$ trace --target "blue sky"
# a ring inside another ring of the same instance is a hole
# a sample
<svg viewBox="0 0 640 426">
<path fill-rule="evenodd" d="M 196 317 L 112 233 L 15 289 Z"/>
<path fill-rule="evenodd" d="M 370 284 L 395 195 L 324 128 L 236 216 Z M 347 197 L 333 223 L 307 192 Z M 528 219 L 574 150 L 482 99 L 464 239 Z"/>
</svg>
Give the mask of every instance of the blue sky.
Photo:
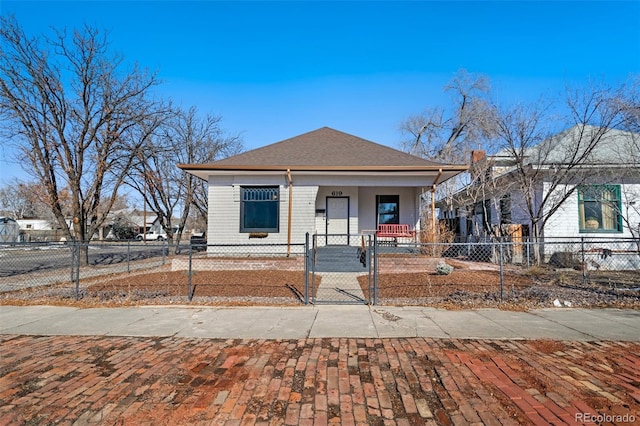
<svg viewBox="0 0 640 426">
<path fill-rule="evenodd" d="M 326 126 L 397 148 L 403 137 L 398 128 L 403 120 L 432 106 L 447 106 L 449 99 L 442 89 L 458 70 L 487 74 L 501 103 L 530 100 L 559 94 L 566 84 L 583 85 L 590 79 L 605 79 L 615 84 L 640 71 L 640 1 L 611 2 L 580 1 L 560 2 L 463 1 L 355 2 L 310 2 L 126 1 L 0 1 L 0 14 L 13 14 L 29 35 L 49 33 L 49 27 L 72 28 L 86 24 L 108 30 L 112 48 L 128 60 L 157 71 L 163 83 L 158 91 L 180 104 L 222 116 L 222 125 L 228 132 L 241 134 L 248 150 Z M 7 146 L 0 150 L 0 185 L 24 175 Z"/>
</svg>

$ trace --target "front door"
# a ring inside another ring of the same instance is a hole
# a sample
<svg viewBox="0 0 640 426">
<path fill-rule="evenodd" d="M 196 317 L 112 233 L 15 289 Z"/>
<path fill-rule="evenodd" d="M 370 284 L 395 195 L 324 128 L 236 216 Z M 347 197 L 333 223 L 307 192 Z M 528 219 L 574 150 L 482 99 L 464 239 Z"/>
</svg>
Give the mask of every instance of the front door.
<svg viewBox="0 0 640 426">
<path fill-rule="evenodd" d="M 326 234 L 331 235 L 349 235 L 349 197 L 327 197 L 326 202 Z M 341 244 L 346 244 L 348 239 Z"/>
</svg>

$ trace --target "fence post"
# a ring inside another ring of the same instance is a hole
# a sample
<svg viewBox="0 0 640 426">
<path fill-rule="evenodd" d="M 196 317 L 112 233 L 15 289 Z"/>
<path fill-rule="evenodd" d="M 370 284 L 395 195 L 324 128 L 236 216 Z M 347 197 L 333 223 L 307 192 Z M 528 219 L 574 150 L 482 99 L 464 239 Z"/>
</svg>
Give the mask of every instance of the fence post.
<svg viewBox="0 0 640 426">
<path fill-rule="evenodd" d="M 130 273 L 130 240 L 128 240 L 127 243 L 127 272 Z"/>
<path fill-rule="evenodd" d="M 316 252 L 318 241 L 317 242 L 318 235 L 317 233 L 312 236 L 311 259 L 310 258 L 311 269 L 311 290 L 310 295 L 311 299 L 315 301 L 314 293 L 315 291 L 315 281 L 316 273 L 315 269 L 316 265 L 315 266 L 316 258 Z"/>
<path fill-rule="evenodd" d="M 81 247 L 81 243 L 77 244 L 76 265 L 76 274 L 75 278 L 76 282 L 76 301 L 79 300 L 79 283 L 80 265 Z M 88 247 L 87 245 L 87 249 L 88 251 Z"/>
<path fill-rule="evenodd" d="M 76 255 L 75 249 L 76 251 L 75 245 L 73 240 L 69 242 L 71 248 L 70 253 L 71 251 L 71 255 L 70 276 L 70 282 L 74 284 L 75 278 L 74 280 L 75 264 L 75 253 Z"/>
<path fill-rule="evenodd" d="M 501 241 L 499 244 L 500 270 L 500 300 L 501 304 L 503 302 L 504 288 L 504 265 L 503 248 L 503 244 Z"/>
<path fill-rule="evenodd" d="M 373 270 L 373 305 L 378 305 L 378 253 L 377 255 L 378 249 L 378 241 L 377 236 L 375 233 L 373 236 L 374 241 L 373 244 L 373 254 L 372 252 L 373 260 L 372 264 Z"/>
<path fill-rule="evenodd" d="M 304 293 L 304 304 L 307 305 L 309 304 L 309 265 L 310 259 L 309 236 L 309 231 L 305 235 L 305 243 L 304 278 L 304 286 L 305 284 Z"/>
<path fill-rule="evenodd" d="M 162 241 L 162 248 L 161 246 L 162 252 L 162 265 L 165 265 L 165 241 Z"/>
<path fill-rule="evenodd" d="M 530 262 L 530 251 L 531 241 L 530 237 L 527 237 L 526 252 L 527 264 L 527 268 L 529 268 L 531 267 Z"/>
<path fill-rule="evenodd" d="M 369 306 L 373 304 L 373 273 L 372 275 L 373 270 L 372 266 L 373 256 L 372 249 L 373 251 L 372 239 L 372 235 L 367 235 L 366 251 L 366 261 L 368 273 L 368 291 L 367 295 L 368 301 Z"/>
<path fill-rule="evenodd" d="M 586 267 L 587 269 L 585 254 L 585 247 L 584 236 L 582 236 L 581 239 L 581 257 L 582 273 L 583 285 L 587 285 Z"/>
<path fill-rule="evenodd" d="M 193 295 L 192 288 L 192 258 L 193 248 L 191 244 L 189 250 L 188 272 L 188 301 L 191 302 L 192 300 Z"/>
</svg>

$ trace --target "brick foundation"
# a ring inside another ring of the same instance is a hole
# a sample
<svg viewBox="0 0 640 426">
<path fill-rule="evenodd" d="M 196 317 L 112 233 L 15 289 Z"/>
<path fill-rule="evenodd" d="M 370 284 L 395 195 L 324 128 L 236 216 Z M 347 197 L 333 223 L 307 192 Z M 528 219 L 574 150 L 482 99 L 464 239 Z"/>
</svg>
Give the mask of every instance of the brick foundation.
<svg viewBox="0 0 640 426">
<path fill-rule="evenodd" d="M 442 260 L 441 258 L 425 257 L 391 257 L 379 256 L 378 261 L 379 273 L 402 273 L 425 272 L 434 272 L 436 268 L 437 263 Z"/>
<path fill-rule="evenodd" d="M 216 257 L 198 258 L 192 259 L 192 270 L 210 271 L 233 270 L 269 270 L 300 271 L 304 270 L 304 256 L 299 256 L 290 258 L 279 257 L 269 258 L 262 257 L 253 259 L 251 258 L 222 258 Z M 434 272 L 437 264 L 442 259 L 429 257 L 390 257 L 380 256 L 378 260 L 380 273 L 400 273 L 423 272 Z M 172 261 L 172 271 L 177 271 L 188 270 L 188 259 L 179 258 Z"/>
<path fill-rule="evenodd" d="M 285 258 L 276 257 L 272 258 L 244 258 L 240 259 L 228 258 L 219 258 L 215 257 L 199 258 L 192 259 L 192 270 L 209 271 L 236 270 L 254 270 L 258 271 L 263 270 L 304 271 L 304 256 L 297 256 L 299 257 Z M 189 259 L 173 259 L 171 270 L 176 271 L 188 270 L 189 266 Z"/>
</svg>

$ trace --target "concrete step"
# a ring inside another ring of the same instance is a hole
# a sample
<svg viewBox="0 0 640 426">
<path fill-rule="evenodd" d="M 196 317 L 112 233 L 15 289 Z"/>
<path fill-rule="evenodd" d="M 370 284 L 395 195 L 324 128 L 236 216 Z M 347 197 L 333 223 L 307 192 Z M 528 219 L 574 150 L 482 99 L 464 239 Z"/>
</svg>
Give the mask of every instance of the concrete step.
<svg viewBox="0 0 640 426">
<path fill-rule="evenodd" d="M 369 269 L 360 262 L 359 252 L 358 247 L 346 246 L 326 246 L 324 247 L 318 247 L 317 251 L 315 271 L 320 272 L 365 272 Z"/>
</svg>

